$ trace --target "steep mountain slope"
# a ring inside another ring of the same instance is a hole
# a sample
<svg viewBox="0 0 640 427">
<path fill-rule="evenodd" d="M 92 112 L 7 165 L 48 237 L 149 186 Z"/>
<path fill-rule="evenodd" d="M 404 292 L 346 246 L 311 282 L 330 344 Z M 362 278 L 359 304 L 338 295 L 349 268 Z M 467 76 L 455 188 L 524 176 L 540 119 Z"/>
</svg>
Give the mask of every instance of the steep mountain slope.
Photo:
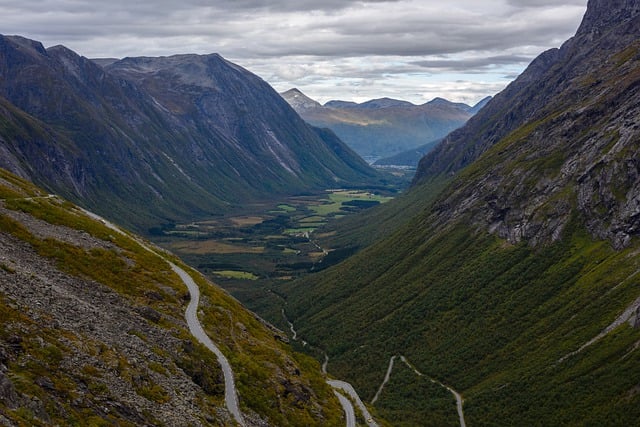
<svg viewBox="0 0 640 427">
<path fill-rule="evenodd" d="M 633 2 L 621 2 L 617 20 L 609 21 L 611 12 L 600 10 L 598 2 L 592 2 L 577 35 L 558 50 L 548 51 L 535 61 L 523 75 L 491 102 L 465 128 L 455 132 L 421 162 L 415 182 L 442 174 L 453 173 L 486 153 L 483 159 L 464 172 L 469 184 L 459 188 L 443 203 L 457 206 L 466 198 L 465 210 L 473 210 L 476 221 L 512 243 L 522 240 L 543 241 L 557 239 L 576 208 L 582 215 L 590 232 L 596 237 L 612 240 L 616 247 L 624 247 L 639 230 L 638 161 L 632 154 L 637 153 L 640 80 L 640 43 L 635 15 L 640 6 Z"/>
<path fill-rule="evenodd" d="M 0 424 L 9 426 L 36 425 L 216 425 L 223 426 L 236 425 L 224 406 L 225 385 L 217 358 L 189 333 L 184 315 L 189 298 L 186 286 L 172 270 L 167 260 L 178 261 L 168 253 L 155 254 L 140 244 L 138 238 L 118 233 L 101 222 L 92 219 L 72 204 L 50 195 L 0 169 Z M 241 305 L 194 271 L 188 270 L 201 289 L 199 316 L 207 333 L 229 360 L 234 371 L 242 413 L 247 426 L 340 425 L 341 412 L 338 402 L 320 374 L 319 365 L 305 356 L 294 353 L 282 341 L 282 334 L 245 310 Z"/>
<path fill-rule="evenodd" d="M 0 37 L 0 136 L 3 166 L 49 189 L 139 230 L 161 223 L 219 212 L 239 203 L 275 195 L 296 193 L 338 185 L 355 185 L 375 179 L 375 173 L 345 147 L 328 146 L 263 80 L 215 55 L 186 55 L 167 58 L 129 58 L 109 64 L 105 69 L 61 46 L 44 49 L 40 43 L 18 37 Z"/>
<path fill-rule="evenodd" d="M 461 126 L 477 111 L 465 104 L 453 103 L 440 98 L 419 106 L 403 101 L 386 98 L 368 101 L 360 104 L 340 101 L 330 101 L 323 106 L 305 95 L 296 88 L 281 94 L 303 118 L 314 126 L 325 127 L 332 130 L 355 151 L 366 159 L 386 157 L 406 151 L 443 137 L 453 130 Z M 484 99 L 478 106 L 484 105 Z"/>
<path fill-rule="evenodd" d="M 380 386 L 392 356 L 404 356 L 421 375 L 410 376 L 406 369 L 393 376 L 374 406 L 395 425 L 449 425 L 455 413 L 455 400 L 430 397 L 426 390 L 429 377 L 462 392 L 467 425 L 634 425 L 640 417 L 640 238 L 640 165 L 637 154 L 640 146 L 640 6 L 635 1 L 590 0 L 585 20 L 574 37 L 557 50 L 542 54 L 522 76 L 422 162 L 415 189 L 407 197 L 418 203 L 445 181 L 449 183 L 430 204 L 384 240 L 373 245 L 333 269 L 273 290 L 286 298 L 286 312 L 299 334 L 312 345 L 326 350 L 330 360 L 328 370 L 349 379 L 365 398 L 372 399 Z"/>
</svg>

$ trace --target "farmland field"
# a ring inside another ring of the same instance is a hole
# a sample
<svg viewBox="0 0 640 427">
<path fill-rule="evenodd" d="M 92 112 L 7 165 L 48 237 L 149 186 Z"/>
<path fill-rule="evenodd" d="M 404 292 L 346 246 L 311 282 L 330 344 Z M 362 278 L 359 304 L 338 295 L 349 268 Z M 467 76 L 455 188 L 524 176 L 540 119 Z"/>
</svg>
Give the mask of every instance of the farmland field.
<svg viewBox="0 0 640 427">
<path fill-rule="evenodd" d="M 163 230 L 162 235 L 153 237 L 156 242 L 175 253 L 242 300 L 260 288 L 266 287 L 273 281 L 291 280 L 309 272 L 324 268 L 337 257 L 329 257 L 328 262 L 322 263 L 333 248 L 321 248 L 322 227 L 327 223 L 386 202 L 393 197 L 389 194 L 376 194 L 367 191 L 341 190 L 337 189 L 314 195 L 299 196 L 260 205 L 243 206 L 240 214 L 223 217 L 216 217 L 185 224 L 175 224 Z"/>
</svg>

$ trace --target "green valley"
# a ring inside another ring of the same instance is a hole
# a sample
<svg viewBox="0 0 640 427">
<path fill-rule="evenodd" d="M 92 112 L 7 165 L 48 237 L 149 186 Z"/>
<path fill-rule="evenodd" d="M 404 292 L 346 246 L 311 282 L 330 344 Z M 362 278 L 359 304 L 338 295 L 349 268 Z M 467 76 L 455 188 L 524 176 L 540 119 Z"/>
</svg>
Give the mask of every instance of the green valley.
<svg viewBox="0 0 640 427">
<path fill-rule="evenodd" d="M 574 38 L 538 57 L 521 76 L 477 114 L 422 159 L 410 192 L 385 205 L 332 223 L 317 231 L 319 240 L 336 249 L 356 252 L 339 264 L 293 281 L 272 282 L 261 297 L 247 298 L 246 304 L 284 329 L 290 321 L 305 350 L 322 361 L 326 355 L 328 372 L 352 383 L 375 413 L 393 425 L 457 425 L 456 406 L 450 394 L 425 378 L 447 385 L 463 396 L 465 422 L 473 426 L 634 425 L 640 417 L 640 167 L 637 155 L 640 141 L 640 82 L 638 48 L 640 8 L 631 1 L 608 2 L 591 0 L 583 23 Z M 381 392 L 381 386 L 393 356 L 397 362 Z M 414 372 L 398 358 L 409 360 Z"/>
<path fill-rule="evenodd" d="M 469 425 L 494 425 L 516 419 L 530 425 L 564 425 L 573 418 L 570 408 L 580 407 L 580 418 L 596 424 L 612 417 L 622 417 L 630 421 L 638 416 L 636 395 L 639 333 L 627 322 L 575 355 L 569 356 L 615 321 L 625 309 L 637 303 L 637 283 L 640 264 L 637 245 L 618 253 L 608 243 L 594 241 L 577 228 L 570 237 L 547 247 L 536 250 L 524 244 L 514 246 L 461 224 L 422 242 L 419 236 L 430 235 L 416 220 L 393 237 L 358 254 L 339 267 L 316 276 L 274 288 L 286 301 L 287 314 L 297 326 L 298 333 L 312 345 L 325 349 L 330 357 L 329 371 L 352 382 L 368 400 L 372 398 L 392 355 L 406 355 L 420 371 L 451 385 L 465 396 L 465 412 Z M 382 413 L 392 413 L 391 423 L 408 419 L 418 410 L 414 404 L 405 405 L 403 411 L 392 401 L 399 398 L 390 389 L 375 406 Z M 435 413 L 455 415 L 451 400 L 442 400 Z M 420 417 L 429 419 L 434 408 L 430 407 Z M 430 401 L 429 393 L 420 396 Z"/>
<path fill-rule="evenodd" d="M 345 218 L 379 205 L 386 204 L 396 193 L 388 190 L 376 191 L 334 189 L 313 195 L 291 197 L 281 202 L 264 203 L 245 206 L 241 215 L 220 216 L 199 222 L 172 225 L 156 232 L 154 240 L 203 272 L 245 302 L 257 295 L 261 295 L 273 282 L 281 282 L 329 267 L 352 254 L 354 250 L 335 250 L 330 246 L 323 246 L 333 236 L 332 232 L 315 232 L 338 219 Z"/>
<path fill-rule="evenodd" d="M 61 46 L 48 47 L 20 36 L 0 36 L 0 285 L 0 424 L 12 427 L 57 425 L 277 426 L 382 427 L 635 426 L 640 418 L 640 5 L 636 0 L 591 0 L 576 34 L 559 47 L 543 52 L 501 92 L 475 107 L 438 98 L 421 106 L 387 97 L 366 102 L 332 101 L 323 106 L 294 89 L 285 94 L 291 106 L 261 78 L 215 54 L 89 60 Z M 498 25 L 500 55 L 490 58 L 442 49 L 442 54 L 396 65 L 408 73 L 471 67 L 475 72 L 524 61 L 531 44 L 506 49 L 506 33 L 526 39 L 555 25 L 577 5 L 510 1 L 502 5 L 511 34 Z M 331 80 L 344 94 L 356 94 L 393 67 L 366 54 L 368 38 L 384 46 L 377 33 L 394 38 L 413 25 L 432 28 L 416 16 L 403 23 L 381 21 L 358 33 L 353 14 L 347 20 L 361 39 L 339 47 L 367 58 L 362 80 Z M 293 59 L 271 76 L 302 75 L 309 82 L 364 62 L 315 64 L 315 56 L 281 51 L 275 43 L 262 54 Z M 424 151 L 408 189 L 407 172 L 375 170 L 336 135 L 340 129 L 372 157 L 404 151 L 411 166 Z M 371 12 L 389 2 L 349 2 L 336 10 L 296 4 L 316 21 L 339 19 L 352 10 Z M 473 45 L 482 23 L 469 33 L 450 31 L 454 46 Z M 410 137 L 411 145 L 381 153 L 388 140 Z M 306 124 L 291 105 L 324 125 L 336 125 L 335 131 Z M 535 32 L 520 34 L 519 22 L 537 16 Z M 248 10 L 242 1 L 234 11 L 271 12 L 273 5 Z M 321 50 L 332 44 L 332 31 L 321 31 L 325 39 Z M 108 221 L 117 222 L 144 234 L 142 238 Z M 273 29 L 299 28 L 287 20 Z M 390 3 L 411 16 L 403 1 Z M 398 64 L 406 58 L 384 50 Z M 431 90 L 428 82 L 411 90 Z"/>
</svg>

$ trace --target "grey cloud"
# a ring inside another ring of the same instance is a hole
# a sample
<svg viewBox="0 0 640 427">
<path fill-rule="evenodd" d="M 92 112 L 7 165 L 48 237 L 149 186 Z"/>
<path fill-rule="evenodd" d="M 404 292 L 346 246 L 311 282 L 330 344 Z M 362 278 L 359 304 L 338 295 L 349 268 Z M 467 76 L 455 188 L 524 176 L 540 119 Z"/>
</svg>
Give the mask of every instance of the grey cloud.
<svg viewBox="0 0 640 427">
<path fill-rule="evenodd" d="M 518 8 L 523 7 L 541 7 L 556 6 L 560 3 L 556 0 L 507 0 L 507 4 Z M 586 5 L 585 0 L 565 0 L 560 4 L 567 5 L 571 5 L 582 6 Z"/>
<path fill-rule="evenodd" d="M 463 71 L 470 71 L 475 70 L 479 72 L 484 69 L 498 66 L 513 65 L 525 65 L 531 61 L 532 58 L 518 55 L 502 55 L 500 56 L 495 56 L 459 59 L 432 59 L 412 62 L 411 64 L 427 69 L 435 71 L 454 71 L 458 72 Z"/>
<path fill-rule="evenodd" d="M 487 74 L 487 79 L 501 79 L 498 83 L 476 84 L 465 89 L 470 94 L 477 88 L 484 90 L 501 86 L 505 76 L 514 73 L 542 50 L 557 46 L 574 32 L 585 9 L 587 0 L 450 0 L 445 3 L 433 0 L 234 0 L 110 0 L 103 2 L 88 0 L 1 0 L 0 14 L 3 18 L 2 33 L 22 35 L 42 41 L 46 45 L 63 44 L 83 55 L 91 57 L 113 57 L 183 53 L 219 53 L 278 85 L 304 86 L 305 82 L 325 94 L 333 87 L 358 87 L 361 94 L 372 85 L 380 91 L 401 87 L 408 93 L 415 93 L 415 84 L 443 73 Z M 461 93 L 455 84 L 450 83 L 451 93 Z M 409 75 L 413 80 L 401 83 Z"/>
<path fill-rule="evenodd" d="M 519 45 L 549 47 L 550 40 L 564 38 L 576 23 L 574 16 L 539 19 L 535 16 L 519 16 L 514 11 L 508 18 L 495 12 L 482 15 L 461 12 L 444 6 L 440 14 L 435 6 L 417 7 L 409 0 L 363 2 L 338 0 L 319 2 L 315 0 L 292 1 L 288 0 L 224 0 L 220 1 L 190 0 L 175 2 L 167 0 L 147 1 L 114 0 L 97 3 L 86 0 L 45 0 L 35 3 L 39 8 L 22 1 L 10 1 L 0 6 L 7 27 L 14 32 L 44 38 L 45 44 L 87 40 L 82 46 L 91 45 L 99 47 L 100 39 L 110 40 L 109 47 L 113 50 L 131 49 L 130 55 L 142 54 L 147 45 L 181 43 L 183 39 L 192 39 L 185 47 L 191 49 L 221 50 L 223 54 L 250 57 L 309 55 L 332 57 L 373 55 L 430 55 L 478 51 L 504 50 Z M 316 17 L 302 12 L 321 8 Z M 136 38 L 140 41 L 128 47 L 123 42 Z M 350 6 L 354 6 L 352 11 L 339 12 Z M 527 3 L 523 1 L 509 0 L 513 3 Z"/>
<path fill-rule="evenodd" d="M 542 50 L 555 45 L 551 42 L 565 40 L 577 27 L 576 13 L 557 14 L 553 16 L 512 13 L 509 17 L 471 16 L 454 17 L 452 13 L 439 15 L 414 10 L 396 11 L 386 14 L 384 20 L 379 16 L 351 14 L 333 19 L 320 19 L 307 25 L 304 32 L 293 34 L 284 44 L 282 38 L 265 36 L 261 54 L 277 56 L 298 55 L 338 56 L 351 55 L 357 56 L 374 54 L 383 55 L 430 55 L 478 51 L 505 50 L 521 45 L 540 46 Z"/>
<path fill-rule="evenodd" d="M 341 10 L 357 4 L 394 3 L 402 0 L 263 0 L 182 0 L 178 2 L 171 0 L 138 1 L 122 0 L 113 0 L 99 3 L 92 0 L 45 0 L 25 2 L 24 0 L 4 0 L 0 6 L 4 9 L 15 9 L 31 13 L 50 12 L 67 12 L 78 14 L 87 12 L 98 13 L 130 14 L 145 13 L 152 16 L 160 15 L 179 10 L 190 10 L 204 8 L 225 11 L 226 13 L 244 11 L 244 12 L 263 11 L 292 12 L 322 10 L 329 11 Z"/>
<path fill-rule="evenodd" d="M 402 0 L 324 0 L 320 1 L 316 0 L 280 0 L 276 1 L 260 0 L 227 0 L 229 1 L 215 2 L 216 6 L 219 5 L 226 8 L 230 7 L 234 8 L 251 9 L 265 9 L 281 11 L 299 11 L 322 10 L 334 11 L 346 8 L 354 4 L 379 3 L 391 3 L 400 1 Z"/>
</svg>

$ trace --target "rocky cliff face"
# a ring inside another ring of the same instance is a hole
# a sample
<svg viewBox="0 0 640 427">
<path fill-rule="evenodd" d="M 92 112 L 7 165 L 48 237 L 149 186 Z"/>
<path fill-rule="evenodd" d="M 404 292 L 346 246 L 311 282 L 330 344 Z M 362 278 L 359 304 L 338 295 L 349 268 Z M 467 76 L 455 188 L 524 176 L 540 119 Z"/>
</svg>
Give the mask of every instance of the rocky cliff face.
<svg viewBox="0 0 640 427">
<path fill-rule="evenodd" d="M 167 58 L 134 58 L 104 62 L 106 69 L 60 45 L 45 50 L 40 43 L 18 37 L 0 37 L 0 138 L 4 155 L 0 161 L 1 165 L 50 189 L 140 230 L 169 221 L 224 211 L 235 204 L 267 197 L 341 185 L 355 185 L 377 179 L 375 172 L 346 147 L 335 152 L 261 79 L 216 55 L 184 55 Z"/>
<path fill-rule="evenodd" d="M 533 243 L 556 240 L 574 213 L 582 218 L 594 236 L 611 240 L 616 247 L 623 247 L 639 230 L 640 203 L 639 164 L 636 155 L 640 141 L 640 71 L 640 8 L 635 1 L 591 1 L 584 22 L 575 36 L 560 48 L 546 52 L 534 61 L 524 74 L 494 99 L 463 128 L 453 133 L 436 149 L 422 160 L 415 180 L 417 184 L 438 175 L 456 173 L 473 162 L 478 162 L 462 173 L 464 184 L 439 205 L 443 220 L 453 215 L 472 214 L 476 224 L 514 242 L 527 240 Z"/>
<path fill-rule="evenodd" d="M 634 19 L 640 12 L 640 5 L 637 1 L 631 0 L 589 0 L 587 10 L 582 23 L 578 31 L 578 35 L 586 35 L 590 34 L 596 37 L 601 36 L 603 32 L 607 32 L 609 28 Z"/>
</svg>

